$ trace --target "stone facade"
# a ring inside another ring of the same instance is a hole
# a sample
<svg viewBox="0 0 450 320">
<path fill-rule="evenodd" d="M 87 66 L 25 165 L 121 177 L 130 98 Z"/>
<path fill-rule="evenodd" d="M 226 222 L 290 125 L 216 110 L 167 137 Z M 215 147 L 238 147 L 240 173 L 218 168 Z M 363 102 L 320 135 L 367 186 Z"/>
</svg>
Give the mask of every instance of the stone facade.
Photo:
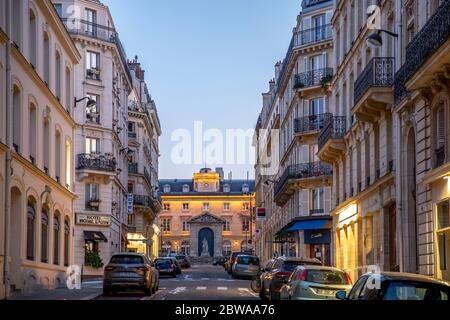
<svg viewBox="0 0 450 320">
<path fill-rule="evenodd" d="M 179 179 L 171 180 L 161 179 L 159 188 L 162 199 L 163 209 L 158 217 L 158 224 L 161 229 L 161 254 L 166 255 L 169 251 L 181 252 L 194 257 L 200 257 L 203 238 L 198 235 L 205 231 L 209 246 L 214 245 L 214 250 L 210 255 L 218 256 L 227 255 L 234 251 L 248 250 L 252 248 L 251 240 L 255 230 L 255 226 L 249 222 L 254 205 L 254 180 L 223 179 L 223 171 L 219 168 L 214 172 L 210 169 L 203 169 L 198 173 L 194 173 L 193 179 Z M 208 234 L 213 234 L 210 240 Z"/>
<path fill-rule="evenodd" d="M 0 226 L 0 299 L 11 296 L 17 292 L 27 293 L 42 289 L 51 289 L 65 285 L 66 268 L 73 263 L 74 188 L 73 135 L 75 124 L 73 117 L 74 68 L 81 58 L 75 46 L 60 20 L 50 1 L 15 1 L 0 1 Z"/>
</svg>

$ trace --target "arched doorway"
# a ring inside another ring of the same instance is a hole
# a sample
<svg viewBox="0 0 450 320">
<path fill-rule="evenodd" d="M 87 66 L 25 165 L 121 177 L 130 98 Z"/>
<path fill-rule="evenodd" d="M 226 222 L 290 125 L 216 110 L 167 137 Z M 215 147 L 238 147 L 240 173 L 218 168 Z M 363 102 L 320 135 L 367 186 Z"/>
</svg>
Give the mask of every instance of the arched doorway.
<svg viewBox="0 0 450 320">
<path fill-rule="evenodd" d="M 203 247 L 203 240 L 206 239 L 208 246 L 208 248 L 209 256 L 213 257 L 214 255 L 214 232 L 209 228 L 203 228 L 199 231 L 198 236 L 198 255 L 200 256 L 202 255 Z"/>
<path fill-rule="evenodd" d="M 417 209 L 416 180 L 416 142 L 414 130 L 412 127 L 408 134 L 406 158 L 406 175 L 405 179 L 406 201 L 406 233 L 407 235 L 405 243 L 407 247 L 406 253 L 405 270 L 403 271 L 414 273 L 418 272 L 418 260 L 417 256 L 418 252 L 417 247 L 417 214 L 416 207 Z"/>
</svg>

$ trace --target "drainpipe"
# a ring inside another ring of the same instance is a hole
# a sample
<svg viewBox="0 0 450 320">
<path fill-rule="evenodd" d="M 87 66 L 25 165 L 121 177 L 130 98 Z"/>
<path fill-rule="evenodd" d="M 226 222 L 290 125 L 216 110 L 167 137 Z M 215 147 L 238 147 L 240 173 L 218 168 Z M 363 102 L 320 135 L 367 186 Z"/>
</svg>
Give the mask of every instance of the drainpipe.
<svg viewBox="0 0 450 320">
<path fill-rule="evenodd" d="M 5 214 L 4 237 L 4 261 L 3 272 L 4 270 L 3 278 L 5 289 L 5 299 L 7 299 L 9 295 L 10 285 L 9 273 L 10 273 L 9 259 L 10 253 L 10 234 L 11 198 L 10 181 L 11 151 L 12 143 L 10 114 L 11 102 L 10 104 L 11 88 L 11 81 L 10 72 L 11 64 L 10 62 L 11 46 L 9 39 L 6 43 L 6 81 L 5 85 L 6 97 L 6 142 L 7 146 L 5 164 L 5 203 L 4 210 Z M 9 28 L 9 14 L 6 14 L 6 24 L 8 30 Z M 7 0 L 6 4 L 6 8 L 5 12 L 9 12 L 9 3 Z"/>
</svg>

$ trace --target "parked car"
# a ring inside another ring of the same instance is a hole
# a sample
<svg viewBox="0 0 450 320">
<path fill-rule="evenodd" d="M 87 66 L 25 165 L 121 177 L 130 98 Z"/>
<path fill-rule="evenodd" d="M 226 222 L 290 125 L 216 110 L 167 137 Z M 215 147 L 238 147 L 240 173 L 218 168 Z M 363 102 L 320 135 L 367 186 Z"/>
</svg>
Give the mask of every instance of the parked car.
<svg viewBox="0 0 450 320">
<path fill-rule="evenodd" d="M 181 274 L 182 270 L 181 265 L 177 258 L 173 257 L 167 257 L 172 260 L 173 264 L 176 266 L 176 270 L 177 274 Z"/>
<path fill-rule="evenodd" d="M 304 265 L 296 268 L 289 278 L 288 282 L 281 287 L 280 296 L 280 300 L 336 300 L 336 292 L 340 291 L 344 291 L 348 294 L 352 288 L 352 282 L 348 273 L 336 268 L 330 267 L 311 265 Z"/>
<path fill-rule="evenodd" d="M 260 297 L 263 299 L 270 298 L 270 300 L 279 300 L 280 296 L 280 291 L 282 286 L 289 278 L 296 267 L 303 265 L 323 265 L 318 259 L 303 258 L 291 257 L 286 257 L 282 256 L 274 259 L 268 264 L 266 266 L 261 275 L 261 288 Z"/>
<path fill-rule="evenodd" d="M 180 264 L 181 268 L 190 268 L 190 263 L 186 255 L 182 254 L 184 255 L 178 255 L 175 257 Z"/>
<path fill-rule="evenodd" d="M 232 277 L 235 278 L 246 277 L 253 278 L 259 274 L 260 270 L 260 261 L 258 257 L 253 255 L 237 255 L 235 262 L 232 267 Z"/>
<path fill-rule="evenodd" d="M 119 289 L 126 289 L 131 288 L 138 289 L 142 289 L 146 295 L 150 295 L 158 290 L 159 286 L 159 272 L 153 267 L 149 258 L 142 254 L 132 253 L 122 253 L 113 255 L 104 270 L 103 291 L 104 295 L 114 294 Z"/>
<path fill-rule="evenodd" d="M 232 267 L 235 261 L 236 257 L 240 254 L 247 254 L 244 252 L 232 252 L 228 260 L 228 262 L 226 266 L 226 271 L 230 274 L 232 274 Z"/>
<path fill-rule="evenodd" d="M 336 298 L 342 300 L 423 300 L 432 301 L 449 300 L 450 291 L 450 287 L 448 283 L 429 277 L 423 275 L 395 272 L 383 272 L 379 273 L 368 273 L 360 277 L 351 290 L 347 295 L 346 291 L 337 291 Z"/>
<path fill-rule="evenodd" d="M 213 259 L 213 265 L 219 265 L 223 266 L 226 261 L 227 261 L 227 257 L 225 257 L 221 256 L 223 257 L 218 257 Z"/>
<path fill-rule="evenodd" d="M 172 259 L 172 258 L 167 257 L 165 258 L 157 258 L 154 263 L 154 265 L 159 272 L 160 275 L 169 275 L 175 278 L 177 275 L 177 268 Z"/>
</svg>

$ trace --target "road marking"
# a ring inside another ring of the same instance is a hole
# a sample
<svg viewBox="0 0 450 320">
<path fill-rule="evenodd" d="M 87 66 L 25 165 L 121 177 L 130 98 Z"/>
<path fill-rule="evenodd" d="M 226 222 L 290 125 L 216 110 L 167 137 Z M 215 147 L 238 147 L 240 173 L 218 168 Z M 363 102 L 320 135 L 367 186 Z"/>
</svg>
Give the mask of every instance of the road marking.
<svg viewBox="0 0 450 320">
<path fill-rule="evenodd" d="M 248 289 L 246 288 L 238 288 L 238 291 L 248 291 Z"/>
<path fill-rule="evenodd" d="M 177 294 L 181 292 L 186 291 L 186 287 L 177 287 L 177 288 L 169 292 L 172 294 Z"/>
<path fill-rule="evenodd" d="M 152 300 L 153 296 L 145 296 L 140 299 L 141 300 Z"/>
<path fill-rule="evenodd" d="M 225 291 L 228 290 L 228 287 L 217 287 L 217 290 L 221 291 Z"/>
<path fill-rule="evenodd" d="M 96 298 L 102 294 L 99 292 L 92 294 L 84 297 L 79 300 L 92 300 Z"/>
<path fill-rule="evenodd" d="M 196 290 L 205 290 L 208 288 L 206 287 L 196 287 Z"/>
</svg>

